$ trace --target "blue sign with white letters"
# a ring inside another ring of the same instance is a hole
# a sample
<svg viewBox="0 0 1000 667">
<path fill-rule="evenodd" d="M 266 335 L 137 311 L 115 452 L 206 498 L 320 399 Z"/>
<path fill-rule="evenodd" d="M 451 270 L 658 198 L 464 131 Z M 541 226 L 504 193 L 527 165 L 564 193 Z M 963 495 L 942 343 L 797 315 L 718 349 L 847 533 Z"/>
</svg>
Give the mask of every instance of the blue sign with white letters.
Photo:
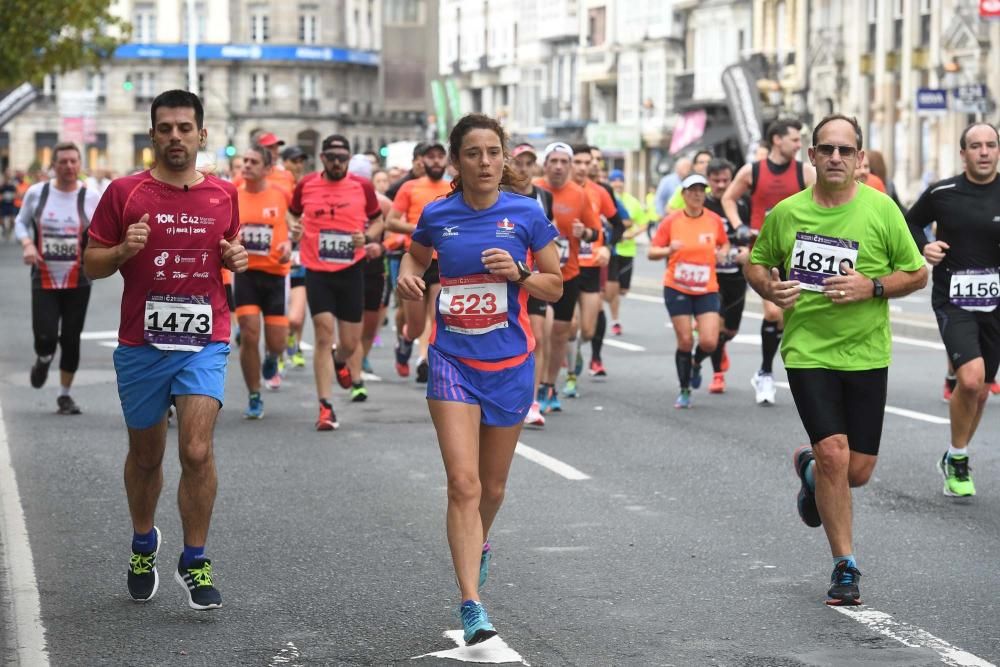
<svg viewBox="0 0 1000 667">
<path fill-rule="evenodd" d="M 946 89 L 924 88 L 918 88 L 916 98 L 916 109 L 918 113 L 942 113 L 948 111 L 948 95 Z"/>
<path fill-rule="evenodd" d="M 336 47 L 316 46 L 292 46 L 249 44 L 197 44 L 195 56 L 200 60 L 231 60 L 331 62 L 350 63 L 369 66 L 379 66 L 379 57 L 378 53 Z M 186 60 L 188 56 L 188 44 L 146 44 L 128 43 L 115 49 L 115 58 L 124 59 L 149 59 Z"/>
</svg>

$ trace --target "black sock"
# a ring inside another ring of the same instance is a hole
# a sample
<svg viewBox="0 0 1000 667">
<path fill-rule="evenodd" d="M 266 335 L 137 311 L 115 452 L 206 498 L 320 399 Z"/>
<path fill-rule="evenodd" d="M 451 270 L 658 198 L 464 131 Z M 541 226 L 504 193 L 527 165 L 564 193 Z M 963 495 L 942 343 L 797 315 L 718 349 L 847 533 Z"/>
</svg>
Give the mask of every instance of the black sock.
<svg viewBox="0 0 1000 667">
<path fill-rule="evenodd" d="M 700 365 L 703 361 L 703 360 L 711 356 L 712 353 L 704 351 L 699 345 L 694 352 L 694 365 Z"/>
<path fill-rule="evenodd" d="M 954 391 L 957 385 L 957 378 L 954 374 L 946 375 L 945 381 L 950 391 Z"/>
<path fill-rule="evenodd" d="M 764 320 L 761 326 L 762 350 L 762 361 L 761 370 L 768 374 L 772 373 L 772 367 L 774 358 L 780 346 L 781 334 L 778 327 L 778 323 Z"/>
<path fill-rule="evenodd" d="M 692 368 L 692 356 L 690 351 L 685 351 L 677 350 L 675 353 L 675 363 L 680 384 L 681 389 L 688 389 L 689 387 Z"/>
<path fill-rule="evenodd" d="M 320 404 L 324 407 L 331 408 L 332 410 L 332 404 L 326 399 L 319 399 Z"/>
<path fill-rule="evenodd" d="M 352 385 L 354 389 L 363 388 L 365 383 L 363 381 L 353 382 Z"/>
<path fill-rule="evenodd" d="M 726 332 L 720 332 L 716 349 L 711 355 L 713 370 L 716 373 L 722 372 L 721 368 L 725 345 L 730 339 L 730 338 Z"/>
<path fill-rule="evenodd" d="M 592 359 L 599 362 L 601 361 L 601 351 L 606 330 L 606 317 L 603 308 L 598 314 L 593 338 L 591 339 Z"/>
</svg>

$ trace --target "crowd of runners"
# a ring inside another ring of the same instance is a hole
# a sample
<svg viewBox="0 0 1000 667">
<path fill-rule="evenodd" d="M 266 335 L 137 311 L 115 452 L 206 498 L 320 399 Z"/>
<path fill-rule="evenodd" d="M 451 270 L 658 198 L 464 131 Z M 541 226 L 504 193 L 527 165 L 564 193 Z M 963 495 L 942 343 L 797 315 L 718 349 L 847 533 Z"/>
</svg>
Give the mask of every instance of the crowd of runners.
<svg viewBox="0 0 1000 667">
<path fill-rule="evenodd" d="M 119 344 L 113 356 L 129 443 L 124 479 L 133 529 L 127 584 L 132 600 L 149 601 L 160 585 L 156 561 L 163 538 L 154 523 L 170 418 L 176 418 L 182 472 L 178 495 L 184 544 L 174 574 L 195 610 L 221 607 L 221 595 L 205 548 L 217 485 L 213 452 L 214 426 L 223 401 L 230 344 L 236 344 L 247 395 L 244 417 L 264 419 L 266 391 L 279 391 L 287 369 L 306 367 L 302 338 L 307 309 L 313 325 L 316 430 L 337 430 L 336 401 L 368 401 L 369 354 L 377 337 L 393 338 L 395 374 L 424 385 L 448 480 L 447 534 L 460 593 L 460 615 L 468 644 L 497 634 L 479 598 L 493 554 L 488 535 L 503 499 L 511 459 L 523 425 L 540 428 L 578 392 L 582 377 L 614 377 L 601 356 L 604 339 L 623 333 L 620 309 L 640 247 L 664 265 L 663 299 L 676 339 L 677 409 L 690 409 L 711 360 L 710 394 L 727 392 L 728 344 L 739 332 L 748 287 L 763 297 L 760 368 L 750 380 L 756 405 L 777 402 L 772 363 L 779 349 L 809 445 L 788 442 L 799 489 L 796 508 L 804 524 L 825 529 L 834 561 L 828 604 L 860 604 L 860 573 L 852 542 L 851 488 L 866 484 L 874 469 L 880 445 L 891 348 L 888 300 L 923 288 L 932 266 L 932 304 L 946 351 L 951 437 L 939 462 L 946 496 L 973 496 L 969 450 L 1000 366 L 1000 181 L 996 179 L 1000 137 L 991 124 L 971 124 L 960 136 L 963 173 L 931 185 L 906 212 L 887 181 L 872 173 L 857 120 L 834 113 L 812 127 L 804 161 L 802 124 L 782 119 L 769 126 L 759 158 L 740 167 L 705 150 L 680 162 L 646 201 L 628 194 L 621 170 L 607 170 L 599 147 L 560 142 L 511 145 L 501 124 L 478 113 L 460 119 L 446 143 L 419 143 L 410 170 L 396 183 L 340 134 L 322 140 L 319 171 L 303 174 L 304 152 L 265 132 L 244 152 L 232 182 L 196 168 L 196 156 L 207 140 L 201 102 L 187 91 L 159 94 L 150 110 L 153 168 L 103 184 L 101 193 L 80 180 L 80 149 L 66 142 L 54 148 L 51 176 L 19 192 L 18 209 L 4 208 L 30 268 L 35 359 L 30 371 L 31 386 L 41 388 L 59 351 L 59 414 L 81 414 L 71 393 L 92 281 L 120 272 L 123 282 Z"/>
</svg>

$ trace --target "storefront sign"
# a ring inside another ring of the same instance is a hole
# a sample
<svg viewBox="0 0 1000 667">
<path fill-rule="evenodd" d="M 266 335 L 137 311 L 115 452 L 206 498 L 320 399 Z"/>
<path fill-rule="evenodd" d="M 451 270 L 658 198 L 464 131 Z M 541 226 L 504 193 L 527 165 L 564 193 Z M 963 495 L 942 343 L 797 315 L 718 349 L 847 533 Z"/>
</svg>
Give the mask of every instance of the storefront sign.
<svg viewBox="0 0 1000 667">
<path fill-rule="evenodd" d="M 380 60 L 378 53 L 343 48 L 296 46 L 264 45 L 253 44 L 245 45 L 199 44 L 196 48 L 195 57 L 200 60 L 242 60 L 277 61 L 342 62 L 362 65 L 379 66 Z M 186 60 L 188 56 L 188 44 L 142 44 L 130 43 L 118 47 L 115 52 L 115 59 L 149 59 Z"/>
<path fill-rule="evenodd" d="M 946 89 L 923 88 L 918 88 L 916 96 L 916 110 L 918 114 L 930 114 L 945 113 L 948 108 L 948 97 Z"/>
<path fill-rule="evenodd" d="M 989 96 L 986 86 L 982 84 L 971 84 L 956 87 L 952 91 L 952 110 L 963 113 L 985 113 L 989 111 Z"/>
</svg>

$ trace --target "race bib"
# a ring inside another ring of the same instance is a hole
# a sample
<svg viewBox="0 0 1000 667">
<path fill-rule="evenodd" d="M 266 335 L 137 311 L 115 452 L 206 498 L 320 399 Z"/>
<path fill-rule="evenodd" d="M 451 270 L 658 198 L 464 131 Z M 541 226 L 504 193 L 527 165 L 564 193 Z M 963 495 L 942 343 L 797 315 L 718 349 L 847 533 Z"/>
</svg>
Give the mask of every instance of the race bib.
<svg viewBox="0 0 1000 667">
<path fill-rule="evenodd" d="M 265 256 L 270 254 L 273 236 L 273 227 L 269 225 L 259 224 L 247 224 L 242 227 L 242 232 L 243 244 L 248 253 L 252 255 L 261 255 Z"/>
<path fill-rule="evenodd" d="M 559 259 L 561 267 L 567 264 L 570 254 L 570 243 L 567 238 L 560 236 L 555 239 L 555 240 L 559 253 Z"/>
<path fill-rule="evenodd" d="M 438 308 L 447 331 L 469 335 L 480 335 L 496 329 L 508 327 L 507 280 L 501 276 L 489 274 L 478 274 L 457 278 L 449 278 L 441 277 L 441 290 L 438 302 Z"/>
<path fill-rule="evenodd" d="M 967 311 L 993 312 L 1000 303 L 1000 273 L 996 268 L 991 269 L 975 269 L 952 272 L 949 293 L 951 303 Z"/>
<path fill-rule="evenodd" d="M 579 257 L 588 259 L 593 256 L 593 246 L 592 242 L 587 242 L 581 240 L 579 250 Z"/>
<path fill-rule="evenodd" d="M 703 292 L 707 290 L 708 285 L 711 275 L 711 267 L 708 265 L 679 262 L 675 265 L 674 274 L 674 280 L 677 285 L 690 290 Z"/>
<path fill-rule="evenodd" d="M 79 238 L 77 234 L 73 233 L 43 232 L 42 239 L 42 256 L 45 262 L 74 262 L 78 259 L 79 247 Z"/>
<path fill-rule="evenodd" d="M 355 250 L 352 235 L 334 231 L 321 231 L 318 238 L 319 247 L 318 254 L 321 261 L 339 264 L 350 264 L 354 262 Z"/>
<path fill-rule="evenodd" d="M 819 292 L 824 291 L 823 281 L 827 278 L 839 275 L 847 275 L 847 268 L 855 269 L 857 260 L 859 244 L 855 241 L 801 232 L 797 232 L 788 279 L 800 281 L 800 289 Z"/>
<path fill-rule="evenodd" d="M 144 340 L 160 350 L 198 351 L 211 341 L 213 326 L 213 312 L 209 296 L 162 295 L 150 294 L 146 300 L 144 324 Z"/>
</svg>

